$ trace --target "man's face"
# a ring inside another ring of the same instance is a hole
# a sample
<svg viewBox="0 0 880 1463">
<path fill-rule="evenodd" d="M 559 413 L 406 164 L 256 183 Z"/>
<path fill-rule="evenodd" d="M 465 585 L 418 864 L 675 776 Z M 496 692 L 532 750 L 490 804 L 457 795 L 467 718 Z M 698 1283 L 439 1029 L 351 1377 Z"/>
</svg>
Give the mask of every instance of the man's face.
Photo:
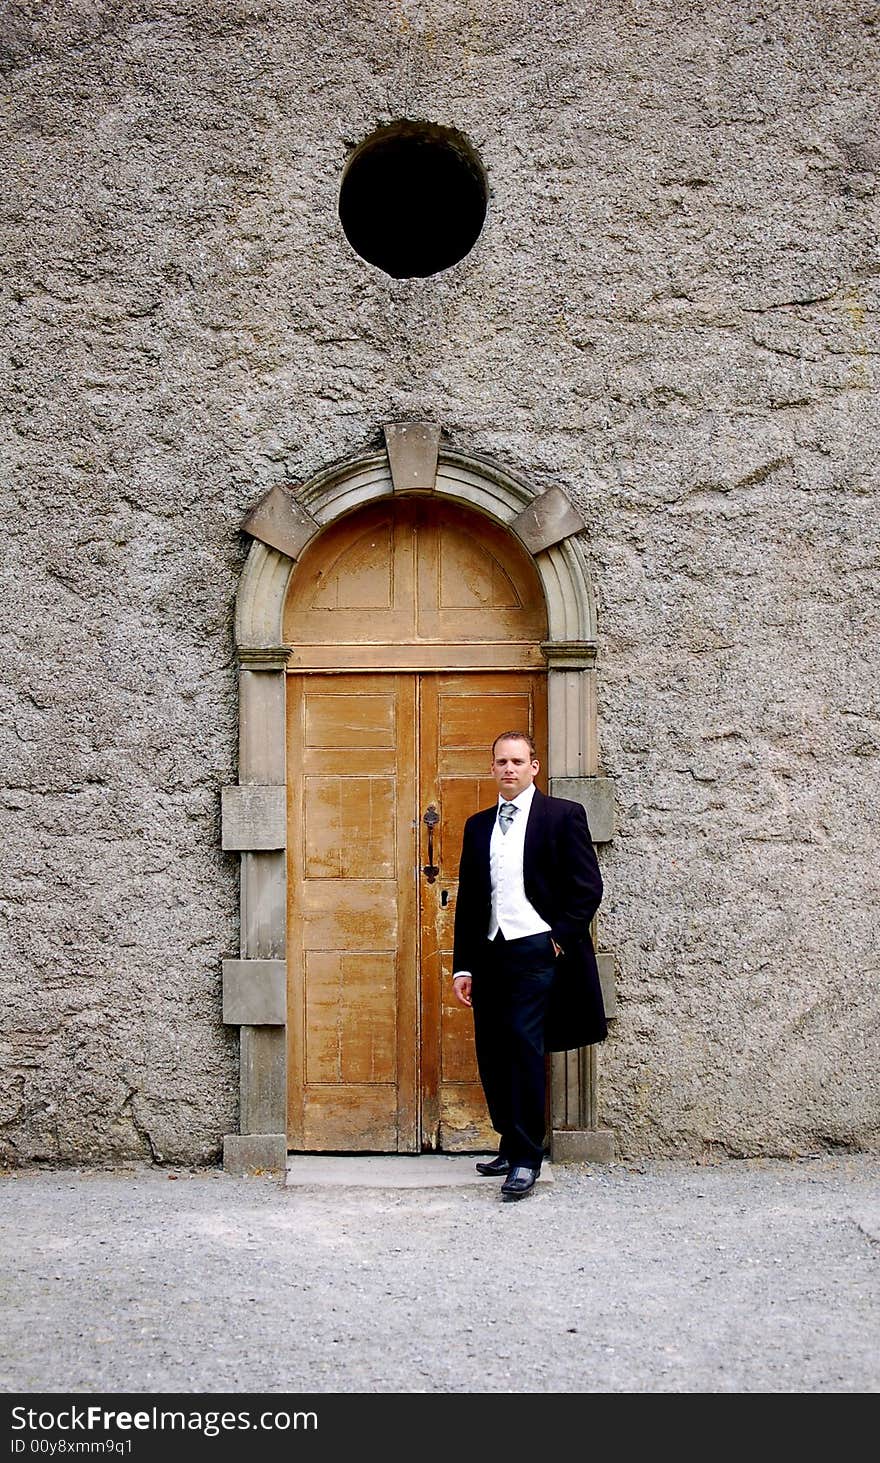
<svg viewBox="0 0 880 1463">
<path fill-rule="evenodd" d="M 532 784 L 539 769 L 539 762 L 532 758 L 527 742 L 512 738 L 499 741 L 496 745 L 491 766 L 492 772 L 501 795 L 508 801 L 512 800 Z"/>
</svg>

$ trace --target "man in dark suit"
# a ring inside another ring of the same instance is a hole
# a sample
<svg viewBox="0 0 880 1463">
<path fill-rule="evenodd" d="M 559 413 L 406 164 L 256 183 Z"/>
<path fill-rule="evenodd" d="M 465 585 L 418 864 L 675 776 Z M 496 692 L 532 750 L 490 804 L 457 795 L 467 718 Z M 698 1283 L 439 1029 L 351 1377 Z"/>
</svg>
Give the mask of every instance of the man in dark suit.
<svg viewBox="0 0 880 1463">
<path fill-rule="evenodd" d="M 523 1198 L 534 1188 L 544 1155 L 546 1099 L 545 1052 L 600 1042 L 607 1033 L 601 990 L 589 926 L 602 897 L 602 882 L 584 808 L 579 803 L 543 795 L 533 782 L 540 768 L 531 738 L 523 732 L 503 732 L 493 743 L 491 768 L 500 792 L 497 804 L 470 817 L 465 825 L 455 916 L 453 979 L 457 1000 L 473 1008 L 478 1065 L 491 1120 L 500 1137 L 499 1153 L 491 1162 L 476 1164 L 480 1174 L 505 1176 L 501 1197 L 507 1201 Z"/>
</svg>

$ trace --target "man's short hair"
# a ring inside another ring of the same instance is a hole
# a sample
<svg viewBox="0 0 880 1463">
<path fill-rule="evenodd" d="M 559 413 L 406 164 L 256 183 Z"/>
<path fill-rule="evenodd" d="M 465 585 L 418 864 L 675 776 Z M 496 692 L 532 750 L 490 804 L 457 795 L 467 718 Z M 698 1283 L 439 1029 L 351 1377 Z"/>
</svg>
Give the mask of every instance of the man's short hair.
<svg viewBox="0 0 880 1463">
<path fill-rule="evenodd" d="M 499 734 L 494 740 L 492 744 L 492 757 L 494 761 L 496 747 L 501 740 L 517 740 L 525 742 L 529 749 L 531 760 L 538 760 L 537 750 L 534 742 L 531 736 L 527 733 L 520 730 L 510 730 Z"/>
</svg>

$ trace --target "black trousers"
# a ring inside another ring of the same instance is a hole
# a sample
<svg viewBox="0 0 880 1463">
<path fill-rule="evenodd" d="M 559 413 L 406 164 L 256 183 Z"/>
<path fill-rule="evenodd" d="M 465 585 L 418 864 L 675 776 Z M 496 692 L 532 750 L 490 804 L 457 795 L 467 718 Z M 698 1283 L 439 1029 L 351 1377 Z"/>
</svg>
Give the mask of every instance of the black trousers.
<svg viewBox="0 0 880 1463">
<path fill-rule="evenodd" d="M 485 960 L 473 974 L 472 989 L 476 1051 L 480 1076 L 492 1123 L 500 1137 L 499 1152 L 512 1165 L 540 1168 L 543 1159 L 546 1118 L 546 1089 L 544 1027 L 548 998 L 554 975 L 555 956 L 549 932 L 507 941 L 500 934 L 487 945 Z"/>
</svg>

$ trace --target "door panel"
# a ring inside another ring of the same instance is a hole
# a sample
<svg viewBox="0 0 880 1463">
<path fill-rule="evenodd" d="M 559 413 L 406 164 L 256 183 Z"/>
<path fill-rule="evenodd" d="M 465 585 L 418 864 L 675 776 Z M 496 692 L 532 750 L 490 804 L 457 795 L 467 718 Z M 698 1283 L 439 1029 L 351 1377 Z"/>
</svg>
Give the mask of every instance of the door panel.
<svg viewBox="0 0 880 1463">
<path fill-rule="evenodd" d="M 336 646 L 368 642 L 395 643 L 410 641 L 415 637 L 416 572 L 415 561 L 416 544 L 412 529 L 412 508 L 394 511 L 396 506 L 378 502 L 353 518 L 344 518 L 331 525 L 300 558 L 285 610 L 284 635 L 288 642 L 300 646 L 323 643 Z"/>
<path fill-rule="evenodd" d="M 489 770 L 491 742 L 501 731 L 519 728 L 532 734 L 542 758 L 546 742 L 546 680 L 542 675 L 517 674 L 422 676 L 420 688 L 421 814 L 432 804 L 440 816 L 434 832 L 434 863 L 440 870 L 433 884 L 422 875 L 420 886 L 422 1047 L 422 1147 L 465 1152 L 497 1143 L 486 1112 L 474 1053 L 472 1012 L 455 1001 L 452 985 L 453 924 L 463 826 L 469 815 L 495 802 L 498 790 Z M 422 864 L 426 863 L 426 829 L 421 822 Z"/>
<path fill-rule="evenodd" d="M 542 592 L 527 552 L 500 526 L 480 517 L 474 525 L 436 516 L 430 503 L 416 503 L 418 633 L 423 639 L 470 645 L 488 640 L 504 647 L 503 654 L 508 655 L 515 643 L 536 648 L 545 634 L 546 612 Z"/>
<path fill-rule="evenodd" d="M 416 686 L 413 676 L 299 676 L 289 680 L 288 869 L 289 1134 L 292 1145 L 300 1150 L 411 1151 L 417 1143 L 417 990 L 413 935 L 415 915 L 413 807 L 416 789 Z"/>
<path fill-rule="evenodd" d="M 308 545 L 297 564 L 284 612 L 284 641 L 291 646 L 290 669 L 410 669 L 414 672 L 457 667 L 544 667 L 540 646 L 547 634 L 547 617 L 541 587 L 527 552 L 511 533 L 477 513 L 465 516 L 440 500 L 392 497 L 333 523 Z"/>
</svg>

